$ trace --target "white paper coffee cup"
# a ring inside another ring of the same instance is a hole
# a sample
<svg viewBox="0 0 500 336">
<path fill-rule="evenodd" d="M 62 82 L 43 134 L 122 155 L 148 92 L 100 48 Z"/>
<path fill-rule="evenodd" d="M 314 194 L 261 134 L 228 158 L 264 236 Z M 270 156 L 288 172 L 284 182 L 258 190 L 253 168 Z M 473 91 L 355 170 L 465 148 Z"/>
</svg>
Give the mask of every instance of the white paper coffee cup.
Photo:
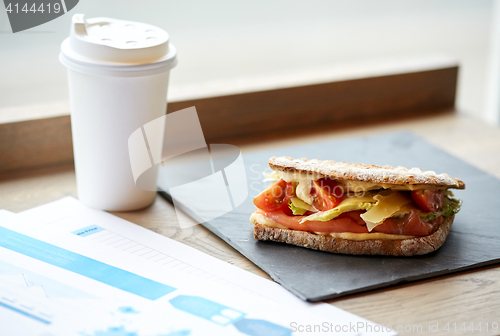
<svg viewBox="0 0 500 336">
<path fill-rule="evenodd" d="M 83 203 L 95 208 L 112 211 L 127 211 L 139 209 L 149 205 L 154 201 L 155 192 L 142 190 L 136 187 L 132 173 L 128 151 L 128 138 L 137 129 L 166 113 L 169 70 L 176 65 L 176 49 L 169 41 L 169 36 L 165 31 L 157 27 L 142 23 L 105 18 L 94 18 L 86 20 L 82 14 L 73 15 L 70 37 L 62 43 L 59 59 L 68 69 L 72 132 L 78 196 Z M 155 190 L 153 186 L 148 190 Z"/>
</svg>

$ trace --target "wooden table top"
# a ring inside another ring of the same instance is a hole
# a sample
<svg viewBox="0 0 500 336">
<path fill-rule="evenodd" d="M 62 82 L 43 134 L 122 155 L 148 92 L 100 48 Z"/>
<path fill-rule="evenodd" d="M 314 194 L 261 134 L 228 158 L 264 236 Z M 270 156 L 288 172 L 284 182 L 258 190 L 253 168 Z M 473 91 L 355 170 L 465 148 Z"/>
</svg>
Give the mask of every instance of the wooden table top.
<svg viewBox="0 0 500 336">
<path fill-rule="evenodd" d="M 452 335 L 473 334 L 470 328 L 473 322 L 475 334 L 488 335 L 500 335 L 500 265 L 479 269 L 364 293 L 334 300 L 329 303 L 375 322 L 403 328 L 400 334 L 429 334 L 429 325 L 433 326 L 432 335 Z M 321 131 L 313 134 L 304 134 L 284 139 L 274 139 L 240 145 L 242 152 L 248 152 L 283 145 L 379 133 L 400 130 L 409 130 L 421 136 L 431 143 L 469 163 L 500 178 L 500 129 L 485 124 L 472 118 L 449 113 L 444 115 L 380 124 Z M 159 196 L 153 206 L 140 211 L 114 214 L 158 233 L 179 241 L 222 260 L 269 279 L 269 276 L 231 247 L 200 225 L 180 230 L 173 207 Z M 72 166 L 60 166 L 0 176 L 0 209 L 18 212 L 68 196 L 77 197 L 74 170 Z M 492 327 L 492 323 L 497 323 L 496 332 Z"/>
</svg>

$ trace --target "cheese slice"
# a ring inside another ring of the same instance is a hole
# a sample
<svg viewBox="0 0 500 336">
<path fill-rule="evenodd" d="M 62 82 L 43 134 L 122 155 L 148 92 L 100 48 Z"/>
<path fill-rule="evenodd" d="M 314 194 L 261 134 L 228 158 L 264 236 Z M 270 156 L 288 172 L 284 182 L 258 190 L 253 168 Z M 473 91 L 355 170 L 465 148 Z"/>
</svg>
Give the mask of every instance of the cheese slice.
<svg viewBox="0 0 500 336">
<path fill-rule="evenodd" d="M 370 232 L 377 226 L 383 223 L 384 220 L 392 216 L 396 213 L 405 205 L 413 201 L 411 198 L 403 193 L 398 191 L 394 191 L 389 193 L 388 195 L 380 194 L 375 195 L 374 198 L 377 202 L 367 211 L 360 216 L 366 223 L 367 227 Z"/>
<path fill-rule="evenodd" d="M 366 193 L 368 194 L 361 196 L 357 196 L 347 197 L 342 200 L 337 207 L 344 205 L 350 204 L 363 203 L 372 203 L 376 202 L 376 200 L 374 196 L 370 194 Z"/>
</svg>

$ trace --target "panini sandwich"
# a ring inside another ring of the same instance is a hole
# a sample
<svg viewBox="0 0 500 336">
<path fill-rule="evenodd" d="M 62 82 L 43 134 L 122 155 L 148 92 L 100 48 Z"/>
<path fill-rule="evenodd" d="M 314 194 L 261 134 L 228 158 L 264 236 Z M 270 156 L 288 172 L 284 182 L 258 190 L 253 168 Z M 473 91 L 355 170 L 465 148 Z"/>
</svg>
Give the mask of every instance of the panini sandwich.
<svg viewBox="0 0 500 336">
<path fill-rule="evenodd" d="M 447 238 L 456 213 L 460 210 L 461 202 L 454 198 L 450 189 L 465 189 L 465 183 L 448 175 L 412 168 L 355 164 L 325 160 L 293 159 L 289 157 L 271 157 L 268 162 L 273 172 L 267 176 L 274 182 L 253 200 L 257 210 L 251 215 L 250 221 L 254 226 L 254 237 L 259 240 L 281 242 L 313 249 L 336 253 L 351 254 L 407 256 L 427 254 L 440 248 Z"/>
</svg>

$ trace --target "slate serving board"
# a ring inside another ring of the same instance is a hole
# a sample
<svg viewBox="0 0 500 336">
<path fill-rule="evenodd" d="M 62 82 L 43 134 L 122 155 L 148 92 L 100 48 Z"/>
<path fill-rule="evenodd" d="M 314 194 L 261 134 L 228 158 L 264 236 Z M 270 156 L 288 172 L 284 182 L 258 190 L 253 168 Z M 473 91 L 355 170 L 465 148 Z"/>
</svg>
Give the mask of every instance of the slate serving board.
<svg viewBox="0 0 500 336">
<path fill-rule="evenodd" d="M 246 201 L 232 212 L 203 224 L 207 228 L 229 244 L 266 272 L 275 280 L 300 298 L 312 302 L 337 298 L 343 296 L 411 281 L 419 280 L 496 263 L 500 261 L 500 180 L 458 159 L 428 143 L 416 135 L 405 131 L 380 135 L 312 143 L 298 146 L 277 148 L 244 154 L 243 158 L 247 172 L 249 195 Z M 268 158 L 275 155 L 280 156 L 286 155 L 296 158 L 302 157 L 371 164 L 415 167 L 440 173 L 445 172 L 454 177 L 461 178 L 466 184 L 466 191 L 455 191 L 455 196 L 463 200 L 463 206 L 456 218 L 446 242 L 439 250 L 425 256 L 409 257 L 355 256 L 335 254 L 280 243 L 256 241 L 253 237 L 253 226 L 249 224 L 249 216 L 255 210 L 251 199 L 266 187 L 258 173 L 268 168 Z"/>
</svg>

